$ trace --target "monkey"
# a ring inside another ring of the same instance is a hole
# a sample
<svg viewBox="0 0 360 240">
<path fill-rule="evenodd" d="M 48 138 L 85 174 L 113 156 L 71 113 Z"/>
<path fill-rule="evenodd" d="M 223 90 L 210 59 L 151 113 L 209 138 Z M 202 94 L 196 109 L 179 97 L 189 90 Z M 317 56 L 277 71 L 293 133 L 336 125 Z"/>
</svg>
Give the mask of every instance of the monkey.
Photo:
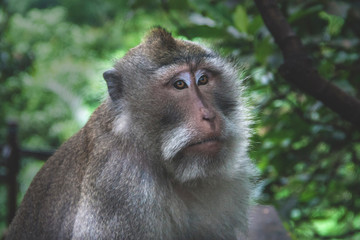
<svg viewBox="0 0 360 240">
<path fill-rule="evenodd" d="M 61 146 L 46 162 L 34 178 L 9 228 L 7 239 L 120 239 L 129 240 L 138 239 L 171 240 L 230 240 L 247 233 L 249 207 L 255 188 L 256 168 L 248 156 L 251 119 L 246 101 L 243 96 L 244 87 L 239 78 L 239 69 L 237 64 L 202 44 L 174 38 L 171 33 L 159 26 L 149 31 L 140 44 L 131 49 L 108 70 L 103 73 L 109 95 L 93 113 L 84 127 Z"/>
</svg>

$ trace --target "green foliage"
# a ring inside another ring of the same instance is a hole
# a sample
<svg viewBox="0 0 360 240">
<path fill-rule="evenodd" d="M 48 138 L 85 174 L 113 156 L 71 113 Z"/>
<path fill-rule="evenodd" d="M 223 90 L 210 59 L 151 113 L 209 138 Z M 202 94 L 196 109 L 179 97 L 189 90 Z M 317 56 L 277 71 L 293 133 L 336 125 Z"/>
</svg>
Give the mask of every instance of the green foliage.
<svg viewBox="0 0 360 240">
<path fill-rule="evenodd" d="M 319 16 L 323 19 L 328 21 L 328 25 L 326 29 L 327 33 L 331 35 L 331 36 L 335 36 L 339 34 L 344 23 L 344 19 L 341 18 L 341 17 L 329 14 L 323 11 L 322 10 L 319 14 Z"/>
<path fill-rule="evenodd" d="M 238 5 L 235 10 L 234 14 L 233 15 L 233 20 L 236 27 L 240 32 L 247 33 L 248 29 L 249 23 L 248 17 L 245 8 L 240 5 Z"/>
<path fill-rule="evenodd" d="M 160 25 L 172 31 L 176 36 L 211 43 L 222 54 L 230 55 L 245 68 L 245 82 L 250 104 L 254 106 L 253 113 L 255 120 L 251 155 L 261 171 L 265 184 L 261 203 L 275 205 L 294 239 L 358 239 L 360 230 L 360 194 L 358 190 L 360 173 L 360 132 L 327 108 L 322 103 L 303 93 L 283 80 L 277 72 L 282 62 L 282 56 L 270 33 L 266 29 L 253 1 L 248 0 L 236 1 L 209 0 L 183 1 L 178 0 L 164 1 L 121 1 L 111 0 L 86 2 L 78 0 L 25 0 L 21 1 L 8 1 L 10 5 L 0 9 L 0 105 L 0 144 L 5 140 L 5 120 L 14 119 L 19 122 L 21 145 L 28 148 L 56 148 L 81 127 L 106 94 L 106 87 L 101 75 L 103 71 L 111 67 L 113 59 L 123 56 L 128 49 L 138 44 L 145 32 L 153 26 Z M 359 42 L 360 32 L 359 23 L 360 9 L 358 4 L 348 2 L 307 0 L 303 1 L 279 1 L 281 8 L 297 35 L 301 38 L 314 65 L 321 75 L 353 96 L 360 97 L 360 47 Z M 21 189 L 20 200 L 31 179 L 42 163 L 25 158 L 20 175 Z M 0 185 L 0 228 L 5 227 L 4 187 Z"/>
</svg>

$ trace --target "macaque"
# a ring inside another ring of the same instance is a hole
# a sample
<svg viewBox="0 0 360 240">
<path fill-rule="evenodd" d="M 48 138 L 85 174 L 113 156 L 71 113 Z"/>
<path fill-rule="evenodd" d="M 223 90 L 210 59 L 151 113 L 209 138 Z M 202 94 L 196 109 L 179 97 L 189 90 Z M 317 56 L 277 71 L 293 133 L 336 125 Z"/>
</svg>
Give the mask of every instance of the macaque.
<svg viewBox="0 0 360 240">
<path fill-rule="evenodd" d="M 246 104 L 241 95 L 242 88 L 236 64 L 221 57 L 215 52 L 197 43 L 173 38 L 171 34 L 162 28 L 154 28 L 147 35 L 141 44 L 129 50 L 127 54 L 115 63 L 114 67 L 103 74 L 108 88 L 109 97 L 97 108 L 83 128 L 60 147 L 36 175 L 25 196 L 9 229 L 7 239 L 60 239 L 189 240 L 236 240 L 238 235 L 246 235 L 248 222 L 247 214 L 255 186 L 256 171 L 247 154 L 250 118 Z"/>
</svg>

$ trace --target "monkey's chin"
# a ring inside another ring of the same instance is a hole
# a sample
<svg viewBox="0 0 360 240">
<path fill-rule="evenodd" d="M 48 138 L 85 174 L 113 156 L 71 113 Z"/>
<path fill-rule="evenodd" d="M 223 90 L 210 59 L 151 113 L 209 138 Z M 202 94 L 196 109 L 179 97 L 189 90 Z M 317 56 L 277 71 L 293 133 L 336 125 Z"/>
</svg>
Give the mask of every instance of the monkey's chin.
<svg viewBox="0 0 360 240">
<path fill-rule="evenodd" d="M 191 144 L 187 147 L 186 147 L 185 151 L 191 153 L 202 153 L 208 155 L 214 155 L 220 152 L 220 151 L 222 147 L 222 142 L 217 139 L 209 139 L 211 140 L 206 140 L 199 142 L 198 142 Z"/>
</svg>

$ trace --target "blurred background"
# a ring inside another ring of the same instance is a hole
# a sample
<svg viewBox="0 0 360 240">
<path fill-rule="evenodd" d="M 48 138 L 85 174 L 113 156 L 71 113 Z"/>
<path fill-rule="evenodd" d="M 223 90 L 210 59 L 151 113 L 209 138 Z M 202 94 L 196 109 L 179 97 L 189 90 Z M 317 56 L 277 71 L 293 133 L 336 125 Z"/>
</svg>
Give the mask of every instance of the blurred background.
<svg viewBox="0 0 360 240">
<path fill-rule="evenodd" d="M 103 0 L 86 1 L 78 0 L 0 0 L 0 145 L 2 153 L 0 161 L 0 237 L 7 227 L 9 210 L 9 181 L 9 142 L 16 131 L 11 123 L 17 122 L 17 142 L 21 159 L 14 178 L 18 187 L 16 199 L 18 205 L 32 179 L 44 162 L 26 153 L 29 149 L 47 154 L 54 150 L 83 126 L 93 111 L 107 94 L 105 82 L 102 78 L 102 73 L 111 67 L 115 59 L 122 57 L 130 48 L 139 44 L 143 36 L 151 27 L 160 25 L 172 32 L 174 36 L 210 44 L 223 55 L 236 59 L 244 68 L 244 83 L 247 87 L 247 94 L 255 120 L 251 151 L 251 156 L 261 171 L 264 187 L 259 203 L 275 206 L 286 228 L 294 239 L 360 239 L 360 136 L 359 125 L 349 123 L 311 96 L 303 92 L 282 78 L 277 71 L 283 61 L 281 52 L 267 29 L 253 0 Z M 278 5 L 294 31 L 300 37 L 315 68 L 323 78 L 338 86 L 351 96 L 360 98 L 360 5 L 359 1 L 279 0 Z"/>
</svg>

